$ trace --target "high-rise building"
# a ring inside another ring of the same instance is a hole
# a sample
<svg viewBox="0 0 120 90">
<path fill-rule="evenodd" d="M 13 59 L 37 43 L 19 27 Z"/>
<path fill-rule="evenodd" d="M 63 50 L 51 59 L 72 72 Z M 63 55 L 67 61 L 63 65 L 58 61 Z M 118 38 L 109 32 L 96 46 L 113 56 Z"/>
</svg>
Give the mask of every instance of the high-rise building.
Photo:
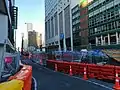
<svg viewBox="0 0 120 90">
<path fill-rule="evenodd" d="M 72 16 L 71 12 L 72 8 L 78 4 L 79 4 L 79 0 L 45 0 L 45 36 L 46 40 L 45 38 L 46 47 L 50 48 L 52 50 L 59 50 L 57 49 L 61 50 L 62 49 L 66 51 L 67 50 L 73 50 L 73 43 L 72 28 Z"/>
<path fill-rule="evenodd" d="M 87 48 L 89 44 L 88 41 L 88 7 L 87 7 L 90 0 L 81 0 L 80 3 L 80 33 L 79 34 L 81 38 L 81 44 L 80 48 Z"/>
<path fill-rule="evenodd" d="M 104 48 L 120 48 L 119 46 L 120 42 L 120 0 L 93 0 L 93 2 L 88 6 L 89 18 L 89 42 L 95 46 L 93 47 Z"/>
<path fill-rule="evenodd" d="M 15 34 L 14 36 L 14 30 L 17 29 L 17 17 L 18 9 L 19 8 L 15 7 L 15 0 L 0 0 L 0 34 L 1 32 L 0 39 L 0 44 L 4 44 L 5 43 L 5 39 L 7 44 L 8 44 L 6 50 L 6 51 L 10 52 L 13 51 L 13 50 L 15 43 L 15 39 L 14 41 L 15 37 L 14 39 Z"/>
<path fill-rule="evenodd" d="M 37 48 L 37 33 L 34 29 L 33 31 L 28 31 L 28 47 L 32 46 L 36 48 Z"/>
<path fill-rule="evenodd" d="M 73 46 L 74 50 L 79 50 L 80 48 L 81 43 L 80 30 L 80 7 L 78 3 L 76 6 L 72 8 L 72 25 L 73 39 Z"/>
</svg>

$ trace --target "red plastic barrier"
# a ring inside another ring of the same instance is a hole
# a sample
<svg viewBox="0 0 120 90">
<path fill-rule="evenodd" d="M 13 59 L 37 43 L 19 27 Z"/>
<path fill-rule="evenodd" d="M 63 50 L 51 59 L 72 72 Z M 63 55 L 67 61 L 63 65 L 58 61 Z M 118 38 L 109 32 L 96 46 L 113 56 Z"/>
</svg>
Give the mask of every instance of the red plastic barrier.
<svg viewBox="0 0 120 90">
<path fill-rule="evenodd" d="M 67 74 L 69 74 L 70 66 L 71 65 L 67 62 L 60 61 L 62 62 L 56 62 L 58 66 L 58 71 L 63 72 Z"/>
<path fill-rule="evenodd" d="M 92 64 L 88 64 L 88 76 L 91 78 L 106 79 L 113 80 L 115 79 L 115 67 L 111 65 L 100 66 L 98 65 Z"/>
<path fill-rule="evenodd" d="M 55 66 L 57 66 L 56 72 L 57 71 L 58 71 L 66 73 L 70 75 L 82 75 L 84 80 L 88 80 L 86 79 L 90 78 L 104 79 L 109 80 L 115 80 L 115 84 L 113 88 L 116 90 L 120 90 L 120 66 L 105 65 L 103 66 L 92 64 L 74 63 L 76 62 L 67 62 L 52 60 L 48 60 L 47 62 L 47 66 L 51 67 L 52 65 L 52 67 L 55 71 Z"/>
<path fill-rule="evenodd" d="M 73 75 L 83 75 L 84 73 L 84 67 L 88 68 L 87 67 L 87 65 L 83 63 L 73 63 L 72 61 L 71 66 L 72 64 L 72 69 Z"/>
<path fill-rule="evenodd" d="M 32 67 L 30 66 L 24 65 L 23 67 L 18 73 L 11 77 L 10 77 L 9 81 L 10 80 L 14 79 L 21 80 L 24 82 L 24 86 L 23 90 L 31 90 L 32 78 Z"/>
<path fill-rule="evenodd" d="M 99 78 L 101 79 L 105 79 L 114 80 L 115 78 L 115 66 L 111 66 L 110 64 L 109 66 L 107 65 L 105 66 L 99 66 L 100 71 L 99 69 L 100 74 L 99 72 Z"/>
<path fill-rule="evenodd" d="M 93 64 L 87 64 L 88 68 L 87 70 L 88 74 L 88 77 L 91 78 L 99 78 L 99 67 L 97 65 Z"/>
</svg>

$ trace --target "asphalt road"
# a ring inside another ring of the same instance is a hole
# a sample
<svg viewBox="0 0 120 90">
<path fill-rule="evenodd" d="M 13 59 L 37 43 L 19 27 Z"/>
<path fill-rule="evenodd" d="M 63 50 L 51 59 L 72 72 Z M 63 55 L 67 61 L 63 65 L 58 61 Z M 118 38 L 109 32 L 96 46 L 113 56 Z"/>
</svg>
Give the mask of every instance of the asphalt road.
<svg viewBox="0 0 120 90">
<path fill-rule="evenodd" d="M 100 86 L 97 82 L 97 84 L 82 80 L 83 79 L 74 78 L 60 73 L 52 71 L 43 67 L 44 66 L 41 66 L 30 61 L 26 60 L 27 61 L 23 61 L 27 64 L 31 65 L 33 68 L 33 76 L 36 80 L 37 84 L 37 90 L 112 90 L 112 88 L 105 86 L 100 84 Z"/>
</svg>

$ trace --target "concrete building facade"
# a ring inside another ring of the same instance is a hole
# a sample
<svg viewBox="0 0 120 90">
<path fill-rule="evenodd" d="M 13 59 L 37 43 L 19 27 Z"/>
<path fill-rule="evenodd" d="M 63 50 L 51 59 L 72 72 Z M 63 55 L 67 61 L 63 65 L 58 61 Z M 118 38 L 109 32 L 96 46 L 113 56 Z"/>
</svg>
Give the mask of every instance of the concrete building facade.
<svg viewBox="0 0 120 90">
<path fill-rule="evenodd" d="M 73 43 L 72 28 L 72 15 L 71 11 L 73 7 L 77 5 L 79 2 L 79 0 L 45 0 L 45 43 L 46 47 L 55 46 L 54 50 L 65 50 L 63 51 L 69 50 L 73 50 Z"/>
<path fill-rule="evenodd" d="M 89 42 L 95 46 L 100 46 L 101 48 L 105 47 L 106 48 L 114 48 L 118 45 L 120 44 L 120 0 L 95 0 L 88 6 L 89 16 Z M 116 47 L 119 48 L 119 47 L 120 46 Z"/>
<path fill-rule="evenodd" d="M 73 39 L 73 49 L 75 50 L 79 50 L 80 48 L 81 42 L 81 38 L 79 32 L 80 34 L 80 7 L 78 3 L 76 6 L 72 8 L 72 25 Z"/>
</svg>

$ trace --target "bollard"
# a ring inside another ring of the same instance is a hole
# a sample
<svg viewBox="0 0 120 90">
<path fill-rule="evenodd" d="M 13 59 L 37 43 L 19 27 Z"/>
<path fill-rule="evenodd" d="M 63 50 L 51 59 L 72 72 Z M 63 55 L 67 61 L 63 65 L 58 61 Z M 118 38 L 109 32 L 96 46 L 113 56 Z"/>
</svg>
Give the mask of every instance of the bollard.
<svg viewBox="0 0 120 90">
<path fill-rule="evenodd" d="M 55 70 L 57 73 L 57 64 L 55 64 Z"/>
<path fill-rule="evenodd" d="M 116 90 L 120 90 L 119 79 L 118 75 L 118 71 L 116 69 L 116 75 L 115 80 L 115 84 L 113 88 Z"/>
<path fill-rule="evenodd" d="M 85 66 L 84 68 L 84 74 L 83 79 L 85 80 L 89 79 L 87 77 L 87 71 Z"/>
<path fill-rule="evenodd" d="M 70 70 L 69 75 L 72 76 L 73 75 L 72 70 L 71 64 L 70 66 Z"/>
</svg>

